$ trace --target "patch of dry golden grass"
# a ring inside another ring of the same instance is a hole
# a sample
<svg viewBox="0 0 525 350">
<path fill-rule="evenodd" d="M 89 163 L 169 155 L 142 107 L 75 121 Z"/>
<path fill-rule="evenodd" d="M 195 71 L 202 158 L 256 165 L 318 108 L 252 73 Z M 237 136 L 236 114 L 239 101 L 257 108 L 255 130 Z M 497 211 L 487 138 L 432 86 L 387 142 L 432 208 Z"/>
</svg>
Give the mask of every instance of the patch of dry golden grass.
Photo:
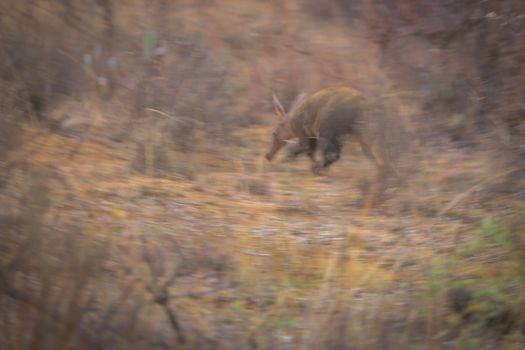
<svg viewBox="0 0 525 350">
<path fill-rule="evenodd" d="M 181 336 L 165 316 L 176 313 L 190 344 L 195 348 L 239 347 L 327 349 L 355 344 L 356 349 L 440 345 L 445 306 L 443 289 L 435 293 L 429 285 L 434 282 L 445 284 L 449 276 L 438 275 L 430 278 L 438 259 L 447 260 L 470 239 L 483 216 L 523 212 L 523 202 L 506 200 L 492 211 L 479 204 L 478 195 L 491 168 L 487 153 L 423 147 L 399 160 L 407 175 L 406 183 L 390 189 L 387 200 L 367 217 L 360 215 L 366 190 L 375 170 L 352 141 L 345 144 L 342 157 L 325 176 L 312 176 L 308 160 L 265 162 L 263 155 L 269 143 L 274 116 L 267 114 L 270 91 L 275 88 L 288 102 L 300 91 L 312 92 L 323 86 L 342 85 L 356 86 L 380 100 L 385 98 L 415 138 L 417 127 L 410 121 L 418 106 L 392 89 L 382 70 L 372 60 L 375 48 L 362 37 L 335 21 L 304 20 L 300 2 L 205 2 L 182 1 L 169 16 L 180 38 L 189 38 L 234 64 L 232 92 L 231 113 L 265 125 L 239 128 L 213 141 L 202 119 L 191 132 L 190 147 L 184 152 L 164 131 L 169 112 L 151 113 L 141 121 L 133 120 L 125 106 L 82 102 L 60 107 L 54 113 L 82 113 L 89 117 L 79 134 L 69 133 L 72 122 L 55 134 L 28 128 L 23 146 L 9 155 L 10 162 L 24 161 L 36 168 L 50 169 L 49 207 L 42 225 L 87 240 L 64 254 L 90 265 L 86 252 L 100 239 L 111 251 L 94 283 L 85 288 L 102 305 L 91 315 L 124 332 L 111 341 L 125 348 L 139 341 L 139 334 L 153 335 L 166 347 L 179 347 Z M 75 269 L 44 283 L 43 295 L 54 282 L 72 293 L 70 307 L 52 303 L 73 324 L 82 324 L 77 302 L 85 301 L 83 275 Z M 120 23 L 131 23 L 128 35 L 139 39 L 154 23 L 155 17 L 139 11 L 145 5 L 135 1 L 118 13 Z M 450 276 L 493 278 L 499 266 L 481 258 L 474 264 L 464 263 L 449 270 Z M 47 316 L 46 312 L 18 320 L 20 334 L 27 324 L 36 332 Z M 130 138 L 120 143 L 107 142 L 104 132 L 122 131 L 131 119 Z M 10 182 L 10 194 L 29 183 L 30 177 L 21 170 Z M 51 244 L 61 245 L 67 238 L 48 235 Z M 144 162 L 135 168 L 132 164 L 137 157 Z M 201 118 L 202 109 L 195 109 L 195 118 Z M 198 341 L 216 340 L 203 347 Z M 63 334 L 71 337 L 72 331 L 66 327 Z M 145 340 L 137 348 L 152 346 Z M 131 315 L 129 323 L 119 315 Z M 13 313 L 23 315 L 23 307 Z"/>
</svg>

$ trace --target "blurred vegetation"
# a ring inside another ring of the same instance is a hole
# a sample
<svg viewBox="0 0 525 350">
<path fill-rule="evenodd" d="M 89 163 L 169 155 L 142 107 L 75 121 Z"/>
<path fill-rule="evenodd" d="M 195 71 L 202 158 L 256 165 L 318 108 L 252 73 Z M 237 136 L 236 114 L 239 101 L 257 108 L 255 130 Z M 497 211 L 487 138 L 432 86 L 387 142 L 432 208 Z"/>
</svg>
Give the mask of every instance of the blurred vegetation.
<svg viewBox="0 0 525 350">
<path fill-rule="evenodd" d="M 525 344 L 525 108 L 525 2 L 517 0 L 462 1 L 356 0 L 228 1 L 5 0 L 0 3 L 0 237 L 0 349 L 523 349 Z M 270 96 L 274 90 L 287 106 L 301 92 L 311 93 L 328 86 L 351 86 L 371 100 L 375 127 L 369 137 L 381 146 L 398 172 L 397 182 L 393 179 L 385 199 L 367 218 L 361 215 L 362 198 L 370 186 L 372 167 L 351 143 L 345 146 L 343 159 L 324 177 L 311 176 L 303 160 L 266 164 L 263 158 L 275 120 Z"/>
</svg>

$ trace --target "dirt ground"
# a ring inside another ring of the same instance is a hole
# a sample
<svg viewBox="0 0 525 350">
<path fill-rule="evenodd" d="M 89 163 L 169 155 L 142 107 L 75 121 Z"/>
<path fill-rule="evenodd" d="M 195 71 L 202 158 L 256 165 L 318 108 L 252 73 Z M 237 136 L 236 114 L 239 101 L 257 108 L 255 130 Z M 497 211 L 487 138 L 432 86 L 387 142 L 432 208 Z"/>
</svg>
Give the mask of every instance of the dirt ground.
<svg viewBox="0 0 525 350">
<path fill-rule="evenodd" d="M 130 285 L 154 287 L 144 281 L 152 277 L 167 281 L 168 272 L 189 252 L 183 275 L 169 290 L 185 322 L 191 320 L 202 328 L 215 317 L 232 320 L 249 338 L 268 323 L 279 329 L 280 346 L 310 342 L 312 325 L 329 322 L 338 308 L 349 308 L 342 301 L 351 300 L 351 311 L 357 315 L 369 314 L 404 330 L 406 338 L 428 344 L 429 337 L 443 346 L 453 335 L 457 322 L 441 317 L 449 312 L 442 292 L 428 296 L 433 284 L 446 279 L 476 278 L 480 276 L 479 266 L 483 266 L 483 277 L 502 273 L 492 262 L 502 260 L 498 254 L 473 257 L 473 264 L 458 263 L 456 259 L 481 228 L 480 218 L 512 216 L 524 210 L 524 201 L 517 199 L 496 200 L 487 195 L 487 188 L 506 175 L 490 172 L 489 153 L 463 148 L 434 145 L 422 147 L 418 152 L 424 156 L 402 181 L 393 181 L 382 203 L 365 216 L 361 204 L 376 170 L 351 140 L 345 143 L 342 158 L 323 176 L 312 175 L 307 157 L 290 162 L 280 157 L 270 164 L 263 157 L 272 130 L 269 126 L 239 129 L 234 136 L 236 142 L 220 147 L 201 147 L 187 154 L 171 152 L 172 171 L 155 174 L 151 168 L 142 174 L 132 171 L 137 152 L 131 144 L 113 144 L 90 140 L 81 140 L 55 133 L 39 133 L 18 151 L 30 154 L 32 164 L 59 176 L 51 176 L 52 207 L 45 219 L 58 230 L 73 226 L 82 228 L 83 232 L 112 243 L 114 257 L 104 264 L 107 270 Z M 155 257 L 160 270 L 147 273 L 140 257 L 145 251 Z M 161 315 L 154 311 L 149 317 L 162 325 Z M 361 333 L 358 342 L 365 346 L 369 340 Z M 422 300 L 426 307 L 412 308 L 416 300 Z M 276 299 L 267 305 L 264 298 Z M 423 319 L 426 328 L 419 331 Z M 363 320 L 363 328 L 372 324 Z"/>
</svg>

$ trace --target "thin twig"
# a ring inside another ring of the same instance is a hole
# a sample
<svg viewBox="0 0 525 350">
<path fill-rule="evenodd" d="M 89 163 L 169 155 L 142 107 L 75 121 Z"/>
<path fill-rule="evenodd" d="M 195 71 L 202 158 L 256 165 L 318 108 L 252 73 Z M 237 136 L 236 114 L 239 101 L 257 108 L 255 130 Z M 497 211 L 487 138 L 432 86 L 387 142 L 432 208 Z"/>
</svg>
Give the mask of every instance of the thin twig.
<svg viewBox="0 0 525 350">
<path fill-rule="evenodd" d="M 189 118 L 190 117 L 176 116 L 175 116 L 159 110 L 151 108 L 145 108 L 146 112 L 147 111 L 153 112 L 166 117 L 179 121 L 183 122 L 194 123 L 203 125 L 204 123 L 201 121 Z"/>
<path fill-rule="evenodd" d="M 438 214 L 439 216 L 443 215 L 463 200 L 467 198 L 471 194 L 476 191 L 484 185 L 497 179 L 505 176 L 515 171 L 523 170 L 521 168 L 519 169 L 513 169 L 503 172 L 497 174 L 486 178 L 480 181 L 476 184 L 471 187 L 467 190 L 463 192 L 458 195 L 443 208 Z"/>
</svg>

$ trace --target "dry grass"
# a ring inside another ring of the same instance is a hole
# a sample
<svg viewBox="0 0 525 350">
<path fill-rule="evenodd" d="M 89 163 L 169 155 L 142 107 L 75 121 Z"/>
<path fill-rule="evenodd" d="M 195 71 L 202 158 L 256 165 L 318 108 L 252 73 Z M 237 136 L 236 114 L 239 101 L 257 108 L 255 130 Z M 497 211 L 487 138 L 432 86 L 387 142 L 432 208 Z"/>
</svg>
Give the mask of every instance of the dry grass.
<svg viewBox="0 0 525 350">
<path fill-rule="evenodd" d="M 23 68 L 10 67 L 0 72 L 9 90 L 0 100 L 8 113 L 0 119 L 2 126 L 13 125 L 14 132 L 0 132 L 0 181 L 0 348 L 13 349 L 249 349 L 519 349 L 524 345 L 523 254 L 523 179 L 517 163 L 495 171 L 497 153 L 492 147 L 460 148 L 439 137 L 419 139 L 428 130 L 418 94 L 398 88 L 377 63 L 377 49 L 358 29 L 349 27 L 341 12 L 345 2 L 329 2 L 325 5 L 300 0 L 287 2 L 157 2 L 149 8 L 137 0 L 116 8 L 117 37 L 108 55 L 118 57 L 119 71 L 112 73 L 85 70 L 81 56 L 100 44 L 96 38 L 86 39 L 86 47 L 74 46 L 84 34 L 56 31 L 65 24 L 42 8 L 31 14 L 31 32 L 42 26 L 54 32 L 45 49 L 15 40 L 0 44 L 0 49 L 28 49 L 27 58 L 45 52 L 50 62 L 58 51 L 74 92 L 47 91 L 45 108 L 34 116 L 19 105 L 16 98 L 33 66 L 26 62 Z M 346 142 L 341 158 L 325 176 L 312 176 L 308 159 L 265 161 L 263 157 L 271 134 L 271 89 L 288 102 L 301 92 L 334 85 L 350 85 L 368 95 L 377 115 L 374 138 L 395 165 L 401 179 L 392 180 L 384 201 L 364 217 L 361 209 L 375 170 L 352 141 Z M 168 54 L 158 61 L 147 60 L 141 46 L 153 29 L 168 43 Z M 93 36 L 107 29 L 95 11 L 79 14 Z M 44 70 L 43 82 L 55 83 L 57 68 Z M 115 85 L 101 85 L 92 74 L 105 74 Z M 36 1 L 56 11 L 62 5 Z"/>
<path fill-rule="evenodd" d="M 200 170 L 194 179 L 175 176 L 162 177 L 129 172 L 134 150 L 125 148 L 115 149 L 88 140 L 77 146 L 74 140 L 56 135 L 47 135 L 24 144 L 27 150 L 39 149 L 32 154 L 33 167 L 54 169 L 64 183 L 45 186 L 50 193 L 43 195 L 30 190 L 35 201 L 41 196 L 47 200 L 45 217 L 54 218 L 52 230 L 72 237 L 77 242 L 67 250 L 89 254 L 78 262 L 67 263 L 74 271 L 51 274 L 49 282 L 40 279 L 47 275 L 22 264 L 36 277 L 35 294 L 45 293 L 37 304 L 48 303 L 50 312 L 58 312 L 51 334 L 71 334 L 70 346 L 84 337 L 94 342 L 91 322 L 102 322 L 97 327 L 117 327 L 114 334 L 110 329 L 100 342 L 110 344 L 121 336 L 120 343 L 147 348 L 158 341 L 161 347 L 183 341 L 193 348 L 228 348 L 240 346 L 256 346 L 264 348 L 347 348 L 349 343 L 360 349 L 398 346 L 409 348 L 432 344 L 437 347 L 457 333 L 458 321 L 448 321 L 444 295 L 448 278 L 471 279 L 491 265 L 491 258 L 478 259 L 468 268 L 458 266 L 442 272 L 441 262 L 457 258 L 458 247 L 468 245 L 470 232 L 479 229 L 479 218 L 497 215 L 497 211 L 478 208 L 471 194 L 445 215 L 439 215 L 439 210 L 466 191 L 472 192 L 472 179 L 483 179 L 485 154 L 444 153 L 431 159 L 432 167 L 420 168 L 411 185 L 416 197 L 416 215 L 402 206 L 415 200 L 401 190 L 368 217 L 360 217 L 361 182 L 368 180 L 367 171 L 374 168 L 348 144 L 342 160 L 324 178 L 311 175 L 306 162 L 267 164 L 251 154 L 264 146 L 268 128 L 261 127 L 238 132 L 244 146 L 228 146 L 218 155 L 194 152 L 192 160 Z M 85 296 L 73 296 L 79 302 L 64 309 L 54 304 L 52 286 L 62 286 L 66 274 L 88 279 L 60 289 L 84 291 Z M 35 234 L 45 238 L 46 245 L 58 243 L 64 239 L 46 230 Z M 19 321 L 15 327 L 37 327 L 44 321 L 37 317 Z M 98 264 L 89 251 L 101 244 L 107 249 Z M 12 347 L 25 341 L 25 335 L 11 336 L 4 339 Z M 179 333 L 166 316 L 173 314 L 181 325 Z M 123 312 L 137 313 L 133 320 L 119 320 Z M 453 164 L 462 164 L 457 176 L 447 170 Z M 50 258 L 45 255 L 36 259 L 46 269 Z M 519 203 L 506 202 L 502 215 Z M 24 272 L 8 268 L 9 279 Z M 264 187 L 264 192 L 251 190 L 246 183 Z M 25 177 L 16 187 L 38 180 Z M 68 329 L 67 324 L 88 328 L 82 331 Z M 500 248 L 496 247 L 493 258 L 500 259 Z M 37 220 L 33 225 L 44 228 L 49 226 Z M 74 158 L 66 150 L 76 149 Z M 495 270 L 479 276 L 492 276 Z M 21 288 L 20 282 L 10 282 Z M 96 158 L 96 166 L 89 161 Z"/>
</svg>

